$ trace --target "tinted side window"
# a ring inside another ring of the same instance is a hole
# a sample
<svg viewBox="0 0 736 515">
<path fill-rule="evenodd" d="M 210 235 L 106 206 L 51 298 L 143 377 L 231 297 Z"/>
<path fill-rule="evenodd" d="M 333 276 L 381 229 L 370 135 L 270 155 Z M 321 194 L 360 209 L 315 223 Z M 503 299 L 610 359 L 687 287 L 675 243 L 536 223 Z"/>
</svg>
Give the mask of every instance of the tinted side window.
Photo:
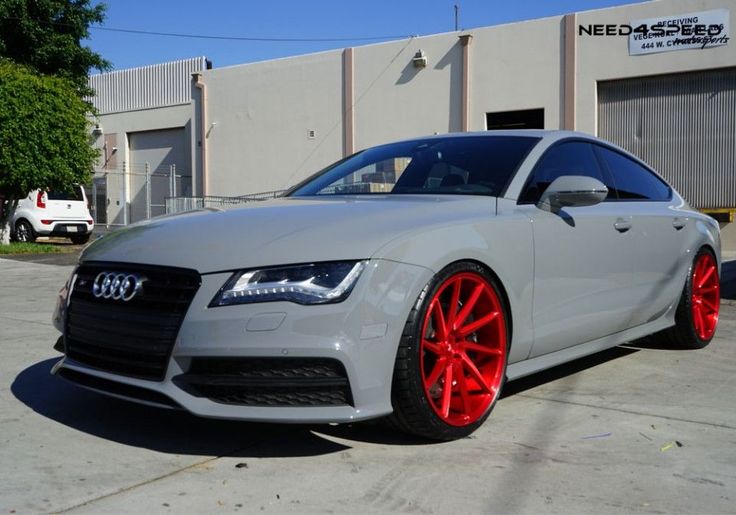
<svg viewBox="0 0 736 515">
<path fill-rule="evenodd" d="M 519 200 L 520 203 L 536 203 L 547 188 L 556 178 L 565 175 L 580 175 L 595 178 L 609 187 L 609 198 L 613 197 L 609 181 L 601 169 L 595 155 L 591 144 L 579 141 L 563 142 L 554 146 L 545 153 L 535 167 L 531 178 L 528 182 Z"/>
<path fill-rule="evenodd" d="M 596 151 L 612 176 L 615 189 L 620 200 L 644 200 L 665 201 L 671 198 L 670 188 L 660 179 L 640 164 L 624 155 L 604 147 L 597 147 Z"/>
</svg>

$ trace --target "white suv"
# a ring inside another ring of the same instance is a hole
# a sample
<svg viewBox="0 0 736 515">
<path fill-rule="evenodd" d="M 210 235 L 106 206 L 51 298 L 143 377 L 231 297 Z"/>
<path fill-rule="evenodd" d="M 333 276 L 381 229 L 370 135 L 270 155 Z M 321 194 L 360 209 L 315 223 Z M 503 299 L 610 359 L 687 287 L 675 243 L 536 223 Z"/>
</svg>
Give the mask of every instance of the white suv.
<svg viewBox="0 0 736 515">
<path fill-rule="evenodd" d="M 94 223 L 87 206 L 87 199 L 82 186 L 75 186 L 73 191 L 69 193 L 57 192 L 47 192 L 40 190 L 33 191 L 27 197 L 20 200 L 13 217 L 14 236 L 17 241 L 26 242 L 32 242 L 39 236 L 57 236 L 70 238 L 73 243 L 80 244 L 88 242 L 93 228 Z"/>
</svg>

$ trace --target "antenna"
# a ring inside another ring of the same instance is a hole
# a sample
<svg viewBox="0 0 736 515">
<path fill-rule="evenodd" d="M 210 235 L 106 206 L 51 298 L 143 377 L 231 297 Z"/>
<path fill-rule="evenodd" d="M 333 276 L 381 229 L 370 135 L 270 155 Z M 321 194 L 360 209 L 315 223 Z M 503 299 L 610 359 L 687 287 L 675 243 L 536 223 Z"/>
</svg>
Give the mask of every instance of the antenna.
<svg viewBox="0 0 736 515">
<path fill-rule="evenodd" d="M 459 31 L 459 15 L 460 7 L 459 3 L 454 5 L 455 23 L 455 31 Z"/>
</svg>

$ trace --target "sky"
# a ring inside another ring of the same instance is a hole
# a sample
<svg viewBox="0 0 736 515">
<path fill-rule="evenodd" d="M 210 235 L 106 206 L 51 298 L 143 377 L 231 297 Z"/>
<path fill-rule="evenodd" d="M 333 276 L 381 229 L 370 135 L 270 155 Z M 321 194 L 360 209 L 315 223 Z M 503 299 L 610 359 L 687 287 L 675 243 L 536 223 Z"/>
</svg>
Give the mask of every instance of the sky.
<svg viewBox="0 0 736 515">
<path fill-rule="evenodd" d="M 427 35 L 453 31 L 455 26 L 454 5 L 460 5 L 460 29 L 468 29 L 632 3 L 637 0 L 352 0 L 117 0 L 106 0 L 107 16 L 100 28 L 91 27 L 89 39 L 83 42 L 112 63 L 114 69 L 122 69 L 205 55 L 217 67 L 227 66 L 404 38 L 413 35 Z M 341 39 L 341 41 L 240 41 L 161 36 L 120 32 L 102 29 L 113 29 L 246 38 Z"/>
</svg>

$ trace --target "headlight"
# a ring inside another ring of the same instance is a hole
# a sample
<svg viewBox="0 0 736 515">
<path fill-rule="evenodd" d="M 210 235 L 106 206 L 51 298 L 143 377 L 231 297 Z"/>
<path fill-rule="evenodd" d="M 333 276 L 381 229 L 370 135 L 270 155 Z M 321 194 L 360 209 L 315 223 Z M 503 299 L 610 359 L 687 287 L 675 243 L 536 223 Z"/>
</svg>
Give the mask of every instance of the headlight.
<svg viewBox="0 0 736 515">
<path fill-rule="evenodd" d="M 342 262 L 329 262 L 239 271 L 226 283 L 211 302 L 210 307 L 273 301 L 287 301 L 302 304 L 322 304 L 342 301 L 348 296 L 366 265 L 367 261 L 346 261 Z"/>
</svg>

